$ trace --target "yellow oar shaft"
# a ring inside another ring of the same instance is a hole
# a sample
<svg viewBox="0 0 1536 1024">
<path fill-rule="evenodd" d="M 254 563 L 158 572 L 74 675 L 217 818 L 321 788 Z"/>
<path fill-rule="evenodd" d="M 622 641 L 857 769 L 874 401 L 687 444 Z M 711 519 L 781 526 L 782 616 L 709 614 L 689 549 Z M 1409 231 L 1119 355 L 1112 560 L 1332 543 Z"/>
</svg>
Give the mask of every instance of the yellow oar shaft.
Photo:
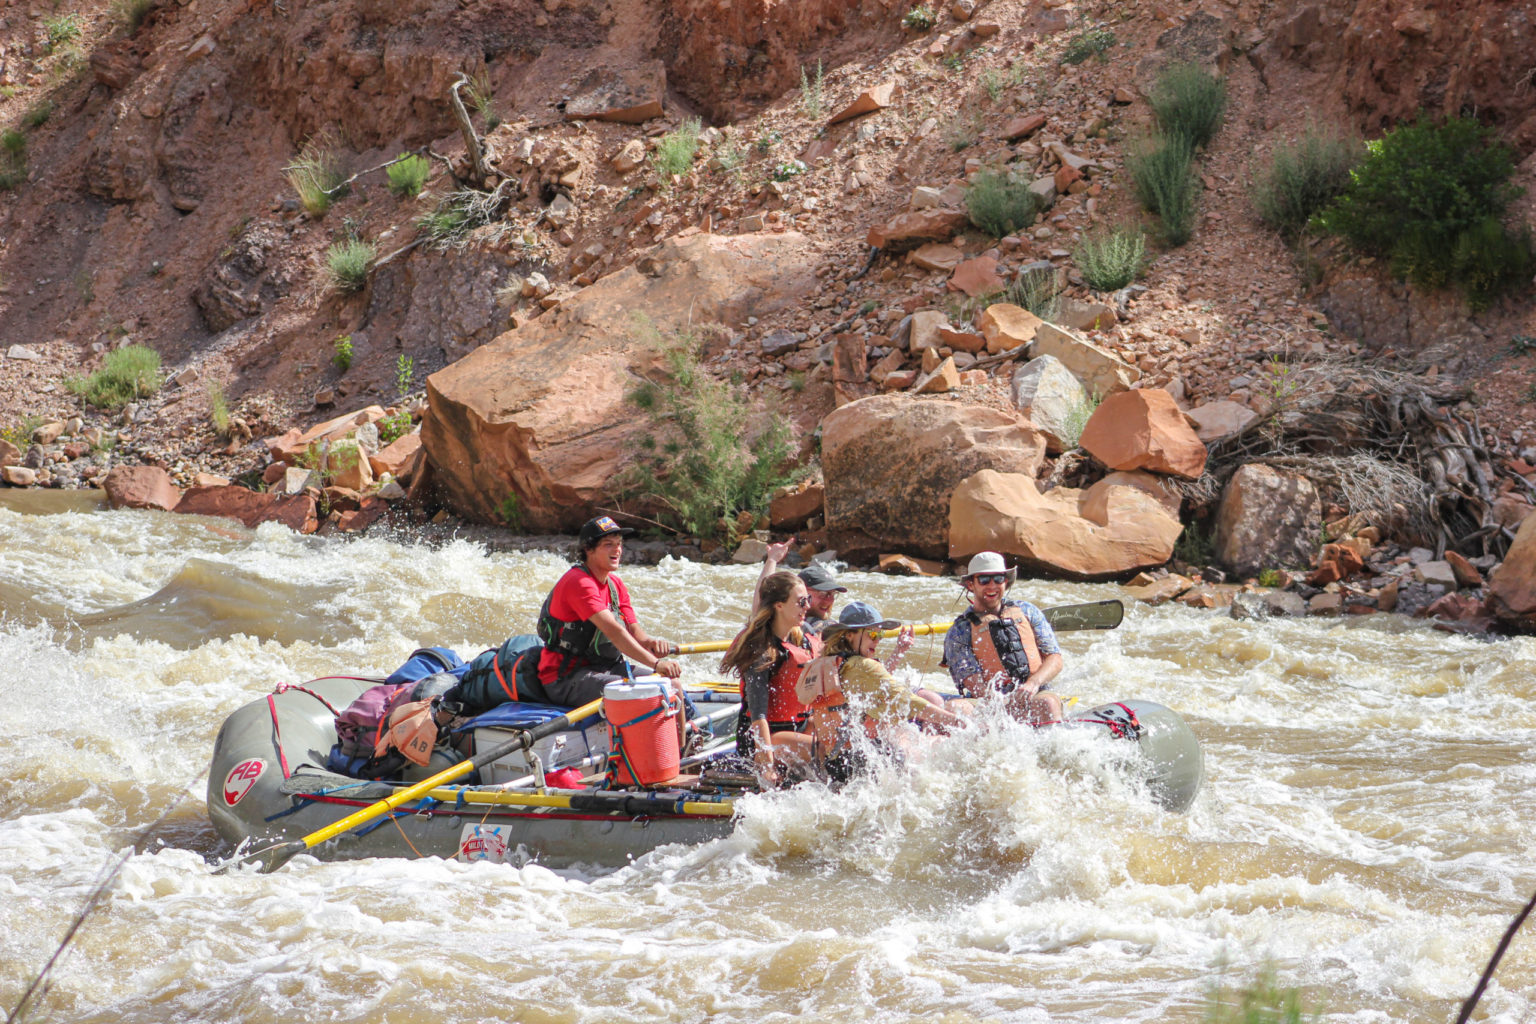
<svg viewBox="0 0 1536 1024">
<path fill-rule="evenodd" d="M 462 790 L 463 801 L 468 804 L 514 806 L 547 807 L 569 809 L 573 807 L 573 795 L 557 793 L 529 793 L 502 791 Z M 651 800 L 644 794 L 614 793 L 614 798 L 619 801 L 627 797 L 656 803 L 656 811 L 694 815 L 730 817 L 735 810 L 732 801 L 685 801 L 679 804 L 674 801 Z M 458 802 L 461 790 L 449 788 L 433 790 L 421 795 L 449 803 Z M 575 798 L 580 803 L 580 793 Z"/>
</svg>

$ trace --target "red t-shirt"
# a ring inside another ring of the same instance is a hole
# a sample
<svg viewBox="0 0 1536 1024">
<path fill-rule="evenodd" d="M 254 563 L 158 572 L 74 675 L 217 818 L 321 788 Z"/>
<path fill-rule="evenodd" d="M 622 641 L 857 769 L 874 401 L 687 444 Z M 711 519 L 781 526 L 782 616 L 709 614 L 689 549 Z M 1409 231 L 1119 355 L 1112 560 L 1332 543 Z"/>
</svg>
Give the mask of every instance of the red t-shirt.
<svg viewBox="0 0 1536 1024">
<path fill-rule="evenodd" d="M 600 584 L 584 566 L 574 566 L 562 576 L 553 589 L 549 604 L 549 612 L 554 618 L 566 622 L 586 621 L 598 613 L 611 607 L 607 584 Z M 558 677 L 562 654 L 546 647 L 541 655 L 539 670 L 540 680 L 546 685 L 553 684 Z M 616 574 L 610 574 L 609 579 L 613 584 L 619 603 L 620 617 L 625 624 L 632 625 L 637 621 L 626 586 Z M 576 658 L 570 667 L 577 668 L 589 663 L 585 659 Z"/>
</svg>

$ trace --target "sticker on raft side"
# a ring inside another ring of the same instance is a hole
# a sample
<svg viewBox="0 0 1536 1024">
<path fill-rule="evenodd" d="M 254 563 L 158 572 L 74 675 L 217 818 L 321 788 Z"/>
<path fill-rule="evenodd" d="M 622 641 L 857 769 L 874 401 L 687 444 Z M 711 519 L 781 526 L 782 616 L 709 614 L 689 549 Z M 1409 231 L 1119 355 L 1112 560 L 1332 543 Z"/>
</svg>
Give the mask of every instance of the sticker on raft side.
<svg viewBox="0 0 1536 1024">
<path fill-rule="evenodd" d="M 251 758 L 237 765 L 228 773 L 223 785 L 223 796 L 227 805 L 234 806 L 248 793 L 265 770 L 266 762 L 259 758 Z"/>
<path fill-rule="evenodd" d="M 498 864 L 507 862 L 509 849 L 508 839 L 511 831 L 510 826 L 488 826 L 477 824 L 463 826 L 459 847 L 458 858 L 466 862 L 487 861 Z"/>
</svg>

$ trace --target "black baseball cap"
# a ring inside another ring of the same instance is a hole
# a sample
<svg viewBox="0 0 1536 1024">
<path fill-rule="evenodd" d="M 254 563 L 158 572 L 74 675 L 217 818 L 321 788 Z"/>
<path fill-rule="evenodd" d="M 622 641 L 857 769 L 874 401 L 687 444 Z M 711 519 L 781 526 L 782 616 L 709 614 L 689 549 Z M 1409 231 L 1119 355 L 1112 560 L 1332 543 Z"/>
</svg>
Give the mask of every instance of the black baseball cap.
<svg viewBox="0 0 1536 1024">
<path fill-rule="evenodd" d="M 840 585 L 831 571 L 821 564 L 813 563 L 798 573 L 800 579 L 809 590 L 830 591 L 846 593 L 848 589 Z"/>
<path fill-rule="evenodd" d="M 619 526 L 610 516 L 600 516 L 587 521 L 581 528 L 578 537 L 580 546 L 584 549 L 596 544 L 603 537 L 615 534 L 625 537 L 633 536 L 636 532 L 633 528 Z"/>
</svg>

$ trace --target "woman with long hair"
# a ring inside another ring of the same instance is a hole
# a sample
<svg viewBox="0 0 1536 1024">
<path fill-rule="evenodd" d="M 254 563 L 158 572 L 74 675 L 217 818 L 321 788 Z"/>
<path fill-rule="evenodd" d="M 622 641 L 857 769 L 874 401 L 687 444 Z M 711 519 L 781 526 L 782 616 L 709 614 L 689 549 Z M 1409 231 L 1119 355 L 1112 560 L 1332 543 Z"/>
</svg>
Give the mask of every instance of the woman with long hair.
<svg viewBox="0 0 1536 1024">
<path fill-rule="evenodd" d="M 719 662 L 721 671 L 739 675 L 744 703 L 737 724 L 737 752 L 751 759 L 764 782 L 775 785 L 780 779 L 780 769 L 804 765 L 811 753 L 811 737 L 804 732 L 808 709 L 796 697 L 795 684 L 805 664 L 821 652 L 820 638 L 805 633 L 801 627 L 810 603 L 804 583 L 794 572 L 775 571 L 762 580 L 749 621 Z"/>
</svg>

